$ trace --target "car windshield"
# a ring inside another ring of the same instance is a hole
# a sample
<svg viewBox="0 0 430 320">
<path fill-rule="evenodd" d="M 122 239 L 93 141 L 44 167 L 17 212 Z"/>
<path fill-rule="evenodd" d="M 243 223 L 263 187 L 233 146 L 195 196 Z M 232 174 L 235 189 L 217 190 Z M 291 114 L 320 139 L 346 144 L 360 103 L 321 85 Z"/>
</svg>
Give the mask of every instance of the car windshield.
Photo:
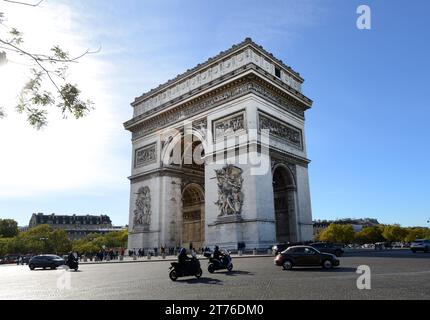
<svg viewBox="0 0 430 320">
<path fill-rule="evenodd" d="M 46 258 L 44 259 L 62 259 L 58 256 L 54 255 L 47 255 L 42 257 Z"/>
</svg>

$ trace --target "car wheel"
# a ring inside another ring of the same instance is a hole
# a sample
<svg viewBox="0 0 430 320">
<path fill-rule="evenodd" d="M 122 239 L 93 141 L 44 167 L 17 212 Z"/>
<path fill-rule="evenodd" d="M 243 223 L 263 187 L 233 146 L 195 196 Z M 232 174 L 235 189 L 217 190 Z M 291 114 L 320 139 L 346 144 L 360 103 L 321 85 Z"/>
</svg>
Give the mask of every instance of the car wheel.
<svg viewBox="0 0 430 320">
<path fill-rule="evenodd" d="M 55 265 L 51 265 L 50 269 L 53 270 L 55 270 L 57 267 Z"/>
<path fill-rule="evenodd" d="M 233 268 L 233 264 L 230 264 L 227 268 L 228 271 L 231 272 Z"/>
<path fill-rule="evenodd" d="M 172 281 L 176 281 L 178 278 L 177 272 L 174 270 L 172 270 L 169 274 L 169 276 Z"/>
<path fill-rule="evenodd" d="M 323 263 L 323 268 L 328 269 L 332 268 L 333 267 L 333 263 L 329 260 L 325 260 Z"/>
<path fill-rule="evenodd" d="M 34 264 L 30 264 L 29 266 L 30 270 L 34 270 L 35 268 Z"/>
<path fill-rule="evenodd" d="M 288 260 L 286 260 L 283 264 L 283 266 L 282 264 L 284 270 L 291 270 L 293 268 L 293 264 L 292 261 Z"/>
<path fill-rule="evenodd" d="M 196 278 L 200 278 L 202 275 L 202 270 L 203 269 L 199 268 L 198 272 L 195 274 Z"/>
</svg>

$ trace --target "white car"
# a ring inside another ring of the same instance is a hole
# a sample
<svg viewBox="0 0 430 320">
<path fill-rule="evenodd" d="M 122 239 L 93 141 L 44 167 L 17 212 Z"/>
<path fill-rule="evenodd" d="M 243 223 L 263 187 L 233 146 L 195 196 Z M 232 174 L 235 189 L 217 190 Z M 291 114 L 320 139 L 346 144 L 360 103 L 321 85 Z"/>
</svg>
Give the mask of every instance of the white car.
<svg viewBox="0 0 430 320">
<path fill-rule="evenodd" d="M 414 241 L 411 244 L 410 248 L 414 254 L 416 251 L 420 251 L 429 252 L 430 250 L 430 240 L 424 239 L 418 239 Z"/>
</svg>

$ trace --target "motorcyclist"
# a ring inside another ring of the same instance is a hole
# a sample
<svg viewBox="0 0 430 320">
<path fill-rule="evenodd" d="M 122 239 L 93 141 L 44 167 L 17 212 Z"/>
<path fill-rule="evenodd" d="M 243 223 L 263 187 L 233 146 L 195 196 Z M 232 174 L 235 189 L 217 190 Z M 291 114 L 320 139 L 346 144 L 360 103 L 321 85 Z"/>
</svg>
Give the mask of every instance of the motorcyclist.
<svg viewBox="0 0 430 320">
<path fill-rule="evenodd" d="M 223 255 L 220 250 L 218 245 L 216 245 L 214 249 L 213 256 L 213 258 L 219 262 L 220 264 L 222 261 Z"/>
<path fill-rule="evenodd" d="M 70 267 L 72 265 L 77 263 L 78 261 L 78 260 L 73 251 L 70 251 L 68 256 L 66 264 Z"/>
<path fill-rule="evenodd" d="M 180 266 L 181 267 L 185 267 L 186 263 L 186 262 L 191 260 L 191 258 L 187 255 L 186 250 L 185 248 L 181 248 L 180 252 L 178 256 L 178 262 Z"/>
</svg>

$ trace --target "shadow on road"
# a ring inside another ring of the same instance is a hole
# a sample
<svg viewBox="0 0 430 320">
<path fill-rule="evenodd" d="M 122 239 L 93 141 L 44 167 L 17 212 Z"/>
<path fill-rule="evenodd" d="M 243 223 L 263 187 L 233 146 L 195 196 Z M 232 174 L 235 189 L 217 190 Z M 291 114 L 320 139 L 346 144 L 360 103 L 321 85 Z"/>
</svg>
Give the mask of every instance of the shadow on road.
<svg viewBox="0 0 430 320">
<path fill-rule="evenodd" d="M 235 270 L 229 271 L 225 270 L 225 271 L 216 272 L 219 274 L 222 274 L 230 276 L 243 275 L 255 275 L 252 272 L 239 270 Z"/>
<path fill-rule="evenodd" d="M 399 258 L 426 259 L 430 259 L 430 253 L 418 252 L 414 254 L 412 251 L 408 250 L 388 250 L 386 251 L 380 251 L 358 252 L 345 252 L 344 257 L 364 257 L 387 258 Z"/>
<path fill-rule="evenodd" d="M 295 267 L 289 272 L 304 272 L 308 271 L 309 272 L 311 271 L 316 272 L 333 273 L 337 273 L 341 272 L 346 273 L 355 273 L 357 269 L 356 268 L 348 267 L 337 267 L 330 269 L 326 269 L 318 267 Z"/>
<path fill-rule="evenodd" d="M 182 283 L 186 283 L 193 284 L 197 283 L 210 284 L 222 285 L 222 281 L 217 279 L 205 277 L 201 277 L 201 278 L 179 279 L 175 282 Z"/>
</svg>

